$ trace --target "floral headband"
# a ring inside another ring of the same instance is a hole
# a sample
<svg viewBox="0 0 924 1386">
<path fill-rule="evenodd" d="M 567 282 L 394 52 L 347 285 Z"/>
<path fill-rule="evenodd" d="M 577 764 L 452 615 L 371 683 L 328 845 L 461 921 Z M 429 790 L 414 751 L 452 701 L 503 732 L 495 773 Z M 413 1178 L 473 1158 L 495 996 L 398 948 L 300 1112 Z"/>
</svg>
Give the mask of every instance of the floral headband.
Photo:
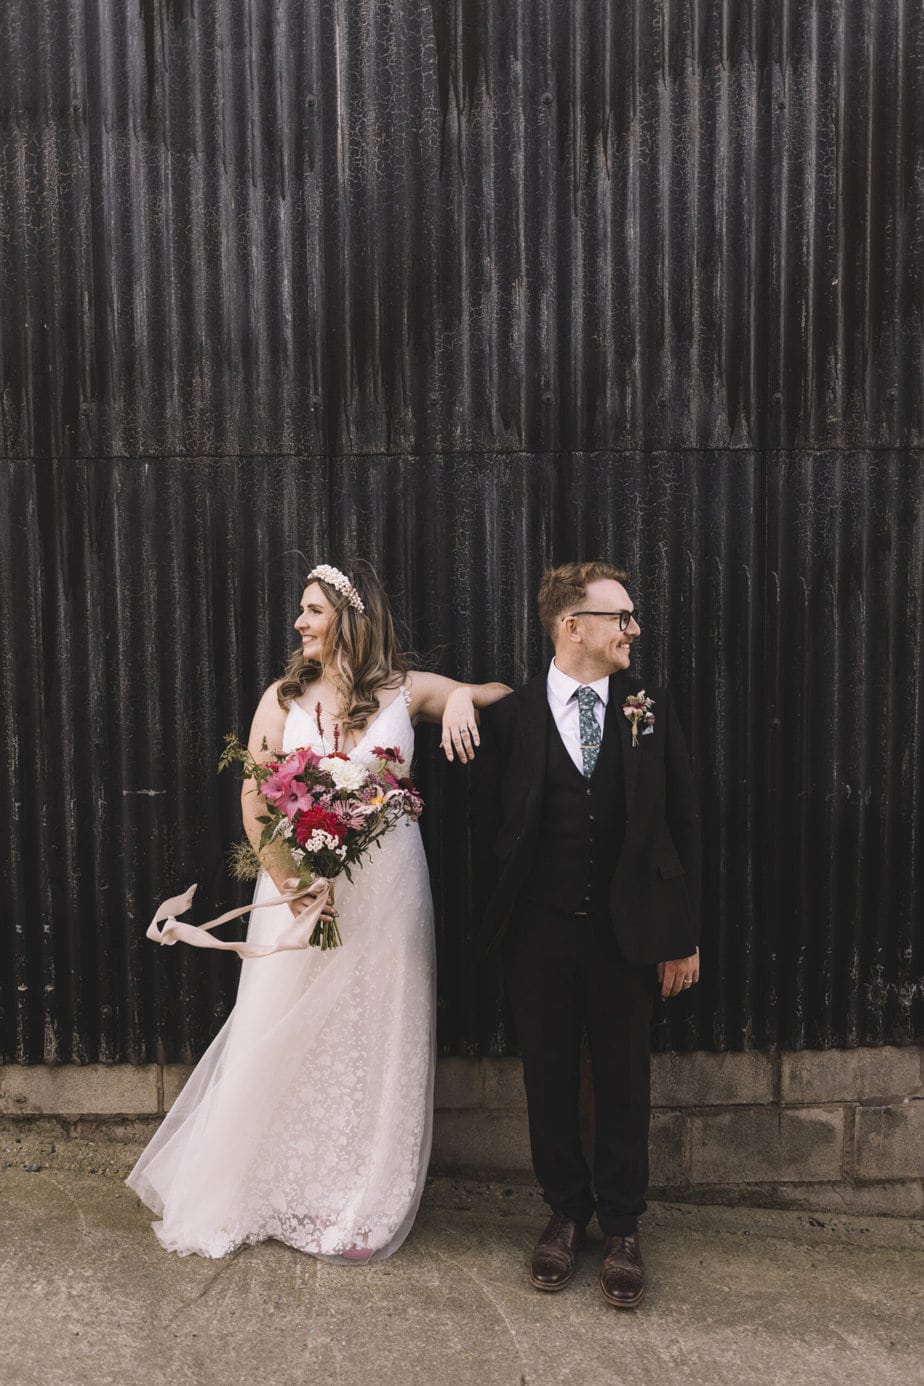
<svg viewBox="0 0 924 1386">
<path fill-rule="evenodd" d="M 323 564 L 316 567 L 308 574 L 307 581 L 314 579 L 319 579 L 333 587 L 348 599 L 350 605 L 361 614 L 365 611 L 364 604 L 357 591 L 345 574 L 331 565 Z"/>
</svg>

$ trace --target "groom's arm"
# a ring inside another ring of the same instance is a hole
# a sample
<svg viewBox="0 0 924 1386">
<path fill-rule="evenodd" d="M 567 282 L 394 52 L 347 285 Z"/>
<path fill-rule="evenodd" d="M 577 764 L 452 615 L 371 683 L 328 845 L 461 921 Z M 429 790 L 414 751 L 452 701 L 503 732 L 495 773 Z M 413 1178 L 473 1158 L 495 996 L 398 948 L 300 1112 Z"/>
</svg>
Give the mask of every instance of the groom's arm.
<svg viewBox="0 0 924 1386">
<path fill-rule="evenodd" d="M 665 752 L 666 822 L 681 862 L 686 870 L 685 881 L 695 936 L 699 939 L 702 856 L 701 827 L 697 792 L 689 754 L 671 694 L 666 690 L 666 729 Z"/>
<path fill-rule="evenodd" d="M 680 860 L 687 872 L 682 879 L 687 893 L 691 928 L 690 945 L 693 951 L 682 958 L 665 960 L 657 964 L 657 975 L 663 998 L 676 996 L 690 984 L 699 981 L 700 972 L 698 940 L 699 936 L 702 847 L 698 803 L 691 763 L 671 693 L 666 690 L 665 790 L 666 796 L 665 819 Z"/>
</svg>

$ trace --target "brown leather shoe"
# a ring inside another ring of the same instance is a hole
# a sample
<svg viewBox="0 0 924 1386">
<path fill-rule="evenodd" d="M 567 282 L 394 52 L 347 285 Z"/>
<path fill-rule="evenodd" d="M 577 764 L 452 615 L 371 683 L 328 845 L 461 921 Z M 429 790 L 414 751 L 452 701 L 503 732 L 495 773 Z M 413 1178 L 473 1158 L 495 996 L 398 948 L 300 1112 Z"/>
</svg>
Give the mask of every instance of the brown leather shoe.
<svg viewBox="0 0 924 1386">
<path fill-rule="evenodd" d="M 577 1253 L 583 1248 L 585 1241 L 585 1229 L 580 1223 L 553 1213 L 547 1226 L 533 1250 L 529 1276 L 531 1284 L 539 1290 L 556 1291 L 563 1289 L 569 1284 L 575 1274 Z"/>
<path fill-rule="evenodd" d="M 614 1307 L 630 1309 L 638 1305 L 644 1293 L 644 1270 L 637 1233 L 630 1235 L 612 1235 L 605 1238 L 603 1250 L 604 1255 L 600 1276 L 601 1291 L 607 1303 Z"/>
</svg>

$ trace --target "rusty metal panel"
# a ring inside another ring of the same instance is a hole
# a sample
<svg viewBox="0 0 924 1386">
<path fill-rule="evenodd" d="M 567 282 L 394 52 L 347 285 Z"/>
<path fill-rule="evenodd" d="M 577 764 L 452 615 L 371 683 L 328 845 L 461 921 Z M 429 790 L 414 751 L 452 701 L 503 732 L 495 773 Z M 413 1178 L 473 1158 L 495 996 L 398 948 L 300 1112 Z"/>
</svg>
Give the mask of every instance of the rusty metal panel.
<svg viewBox="0 0 924 1386">
<path fill-rule="evenodd" d="M 146 456 L 743 447 L 919 447 L 924 437 L 924 353 L 921 336 L 924 271 L 924 8 L 903 0 L 576 0 L 569 4 L 337 0 L 142 0 L 130 6 L 69 0 L 17 0 L 0 11 L 0 379 L 0 447 L 7 456 Z"/>
<path fill-rule="evenodd" d="M 235 787 L 212 773 L 224 730 L 244 730 L 260 691 L 284 660 L 303 552 L 313 560 L 360 553 L 375 561 L 433 667 L 465 677 L 522 680 L 546 657 L 531 601 L 544 563 L 595 553 L 627 564 L 646 624 L 639 656 L 647 678 L 671 677 L 695 755 L 706 826 L 704 983 L 657 1014 L 656 1043 L 686 1048 L 903 1043 L 922 1035 L 921 799 L 924 360 L 924 10 L 905 1 L 578 0 L 568 5 L 286 0 L 140 0 L 136 6 L 16 0 L 0 9 L 0 716 L 8 772 L 0 799 L 0 1057 L 27 1061 L 189 1059 L 200 1053 L 234 1000 L 234 964 L 144 943 L 144 922 L 161 895 L 198 878 L 203 909 L 237 903 L 222 857 L 238 830 Z M 423 824 L 440 915 L 440 1046 L 449 1053 L 504 1052 L 509 1039 L 496 976 L 470 959 L 464 790 L 424 733 L 420 773 L 431 810 Z"/>
</svg>

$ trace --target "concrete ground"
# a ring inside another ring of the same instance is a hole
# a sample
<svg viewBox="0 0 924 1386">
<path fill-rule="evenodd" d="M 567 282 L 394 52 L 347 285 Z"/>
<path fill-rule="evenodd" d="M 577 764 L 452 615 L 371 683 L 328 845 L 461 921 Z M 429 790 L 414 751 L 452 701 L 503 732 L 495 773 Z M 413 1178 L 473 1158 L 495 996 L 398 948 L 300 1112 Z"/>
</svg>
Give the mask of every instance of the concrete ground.
<svg viewBox="0 0 924 1386">
<path fill-rule="evenodd" d="M 585 1253 L 574 1283 L 560 1295 L 540 1295 L 525 1280 L 527 1254 L 544 1218 L 532 1191 L 433 1180 L 411 1237 L 395 1257 L 373 1266 L 323 1265 L 276 1242 L 248 1248 L 222 1262 L 166 1255 L 149 1229 L 149 1214 L 113 1173 L 11 1164 L 0 1170 L 0 1383 L 4 1386 L 237 1386 L 290 1386 L 394 1382 L 446 1386 L 521 1386 L 673 1383 L 910 1386 L 924 1381 L 924 1225 L 893 1220 L 652 1204 L 641 1234 L 651 1288 L 638 1311 L 615 1311 L 603 1302 L 596 1285 L 599 1243 Z"/>
</svg>

